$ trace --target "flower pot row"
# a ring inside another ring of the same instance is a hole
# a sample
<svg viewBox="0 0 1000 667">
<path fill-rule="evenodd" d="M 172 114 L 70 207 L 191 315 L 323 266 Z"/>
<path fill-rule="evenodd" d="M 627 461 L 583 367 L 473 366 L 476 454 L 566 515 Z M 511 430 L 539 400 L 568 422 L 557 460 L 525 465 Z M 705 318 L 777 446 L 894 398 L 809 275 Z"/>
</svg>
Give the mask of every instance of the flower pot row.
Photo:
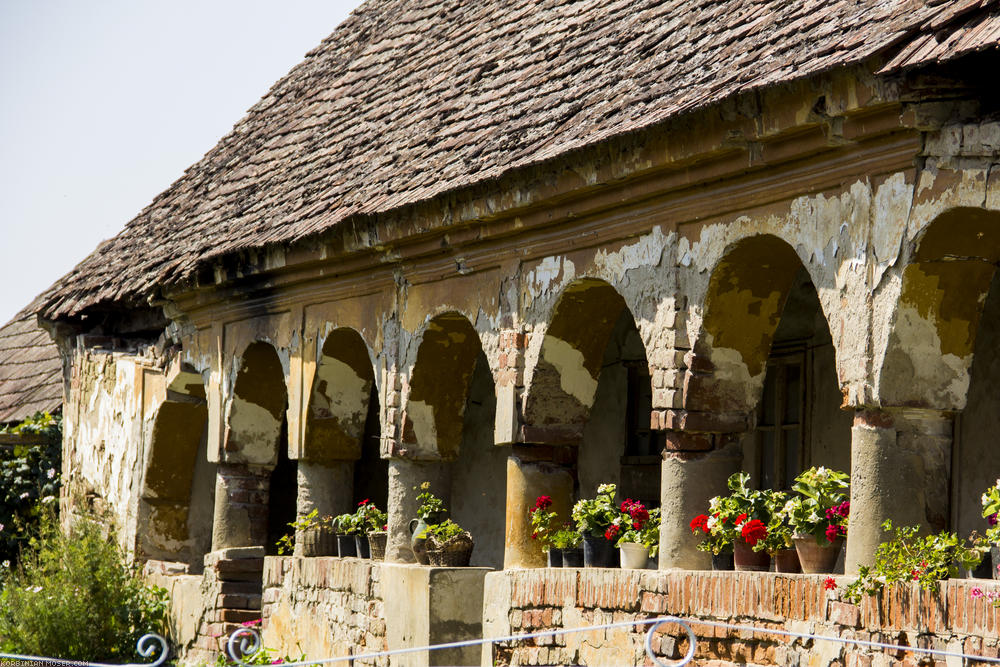
<svg viewBox="0 0 1000 667">
<path fill-rule="evenodd" d="M 773 564 L 775 572 L 792 574 L 796 573 L 817 574 L 829 573 L 833 571 L 843 546 L 843 538 L 828 544 L 818 544 L 812 536 L 795 538 L 795 547 L 780 549 L 773 552 L 757 551 L 745 543 L 735 543 L 732 550 L 712 555 L 712 565 L 714 570 L 763 571 L 770 571 Z"/>
<path fill-rule="evenodd" d="M 299 538 L 301 542 L 300 552 L 302 556 L 327 556 L 354 557 L 377 560 L 384 560 L 387 540 L 387 532 L 381 531 L 368 533 L 364 535 L 356 534 L 336 534 L 329 530 L 322 527 L 315 527 L 302 532 Z"/>
<path fill-rule="evenodd" d="M 655 569 L 655 563 L 651 563 L 648 549 L 645 545 L 626 543 L 615 549 L 611 542 L 600 538 L 584 538 L 583 546 L 567 548 L 549 547 L 547 552 L 548 566 L 556 568 L 591 568 L 595 567 L 610 568 L 620 567 L 624 569 Z"/>
</svg>

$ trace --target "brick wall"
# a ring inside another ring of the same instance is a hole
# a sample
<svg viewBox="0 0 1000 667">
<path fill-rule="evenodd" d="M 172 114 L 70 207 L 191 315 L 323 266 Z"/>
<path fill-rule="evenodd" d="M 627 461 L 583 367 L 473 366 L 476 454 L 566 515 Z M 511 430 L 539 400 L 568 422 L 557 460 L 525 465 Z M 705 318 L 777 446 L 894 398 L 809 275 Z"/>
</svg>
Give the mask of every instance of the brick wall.
<svg viewBox="0 0 1000 667">
<path fill-rule="evenodd" d="M 838 591 L 825 591 L 824 576 L 724 572 L 644 571 L 602 569 L 566 570 L 537 569 L 497 572 L 486 577 L 485 632 L 487 637 L 616 622 L 669 614 L 799 632 L 976 653 L 998 657 L 998 610 L 970 597 L 972 586 L 995 587 L 990 580 L 954 580 L 943 583 L 939 594 L 903 586 L 855 606 L 842 600 Z M 945 667 L 945 661 L 902 652 L 889 652 L 820 641 L 807 641 L 721 629 L 695 623 L 691 625 L 698 637 L 696 657 L 699 663 L 722 667 L 739 664 L 794 665 L 813 667 L 912 667 L 923 664 Z M 592 664 L 649 665 L 643 649 L 645 629 L 598 630 L 493 647 L 484 657 L 484 664 L 511 665 Z M 653 649 L 667 658 L 679 658 L 688 647 L 681 628 L 671 627 L 654 636 Z M 841 585 L 851 578 L 837 578 Z"/>
<path fill-rule="evenodd" d="M 263 645 L 295 658 L 304 655 L 313 660 L 387 650 L 386 625 L 380 579 L 382 564 L 366 559 L 322 557 L 307 558 L 289 557 L 268 557 L 265 561 L 263 581 Z M 377 661 L 359 661 L 355 664 L 387 666 L 388 662 L 385 658 Z"/>
</svg>

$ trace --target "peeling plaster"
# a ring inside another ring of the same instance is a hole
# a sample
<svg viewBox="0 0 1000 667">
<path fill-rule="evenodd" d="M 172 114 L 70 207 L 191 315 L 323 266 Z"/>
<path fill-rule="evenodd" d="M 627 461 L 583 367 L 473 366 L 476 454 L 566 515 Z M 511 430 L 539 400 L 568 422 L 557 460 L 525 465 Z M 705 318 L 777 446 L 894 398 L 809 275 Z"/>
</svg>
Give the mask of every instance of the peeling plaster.
<svg viewBox="0 0 1000 667">
<path fill-rule="evenodd" d="M 568 343 L 552 336 L 547 336 L 542 347 L 543 358 L 555 368 L 559 374 L 561 389 L 587 407 L 592 405 L 598 383 L 597 379 L 593 378 L 585 367 L 583 354 Z"/>
</svg>

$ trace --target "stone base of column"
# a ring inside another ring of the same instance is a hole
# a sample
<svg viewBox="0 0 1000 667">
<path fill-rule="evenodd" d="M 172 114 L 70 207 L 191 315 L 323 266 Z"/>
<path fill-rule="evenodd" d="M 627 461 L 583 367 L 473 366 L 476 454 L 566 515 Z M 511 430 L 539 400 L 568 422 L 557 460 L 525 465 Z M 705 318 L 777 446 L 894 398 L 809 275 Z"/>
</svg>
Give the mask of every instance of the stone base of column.
<svg viewBox="0 0 1000 667">
<path fill-rule="evenodd" d="M 420 485 L 424 482 L 430 482 L 430 491 L 443 500 L 447 508 L 450 502 L 450 464 L 446 462 L 420 462 L 401 459 L 390 459 L 388 477 L 388 534 L 386 554 L 386 562 L 415 563 L 410 544 L 410 533 L 408 527 L 411 519 L 416 518 L 419 505 L 416 499 L 421 492 Z"/>
<path fill-rule="evenodd" d="M 707 569 L 711 568 L 711 554 L 697 550 L 701 538 L 690 531 L 690 522 L 696 515 L 708 513 L 709 501 L 712 497 L 727 493 L 726 482 L 731 475 L 739 470 L 742 462 L 742 455 L 738 447 L 731 446 L 706 453 L 667 453 L 661 468 L 661 526 L 658 568 Z"/>
<path fill-rule="evenodd" d="M 554 499 L 550 510 L 557 513 L 561 522 L 570 521 L 570 514 L 573 502 L 573 477 L 567 469 L 552 463 L 529 461 L 516 457 L 508 457 L 507 462 L 504 568 L 545 567 L 547 557 L 541 550 L 541 544 L 531 538 L 530 511 L 535 505 L 538 496 L 547 495 Z"/>
<path fill-rule="evenodd" d="M 247 547 L 264 545 L 267 539 L 268 505 L 270 482 L 270 469 L 238 464 L 219 463 L 217 467 L 212 547 L 213 551 L 236 547 Z"/>
<path fill-rule="evenodd" d="M 856 573 L 860 565 L 872 564 L 877 547 L 886 537 L 880 526 L 887 518 L 897 525 L 919 525 L 930 532 L 944 529 L 948 513 L 953 416 L 945 411 L 914 409 L 858 411 L 852 431 L 851 508 L 845 565 L 846 573 Z"/>
<path fill-rule="evenodd" d="M 297 490 L 296 515 L 301 518 L 316 509 L 319 518 L 326 516 L 334 516 L 353 511 L 353 483 L 354 461 L 336 461 L 324 463 L 317 463 L 301 460 L 297 464 Z M 299 539 L 301 531 L 297 531 L 295 555 L 301 555 L 301 543 Z"/>
</svg>

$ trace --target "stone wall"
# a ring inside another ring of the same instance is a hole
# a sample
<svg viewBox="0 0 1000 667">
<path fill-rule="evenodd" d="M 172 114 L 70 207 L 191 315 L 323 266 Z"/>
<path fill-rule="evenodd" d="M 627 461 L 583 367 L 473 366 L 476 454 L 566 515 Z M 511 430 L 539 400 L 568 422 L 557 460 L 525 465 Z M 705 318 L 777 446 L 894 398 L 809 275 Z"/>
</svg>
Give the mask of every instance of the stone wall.
<svg viewBox="0 0 1000 667">
<path fill-rule="evenodd" d="M 599 569 L 537 569 L 499 572 L 487 576 L 484 611 L 484 636 L 500 636 L 672 615 L 837 637 L 966 652 L 998 657 L 998 610 L 969 596 L 973 586 L 998 588 L 992 581 L 955 579 L 942 584 L 940 593 L 921 591 L 916 586 L 896 589 L 856 605 L 843 601 L 838 591 L 826 591 L 823 575 L 783 575 L 767 573 L 652 571 Z M 717 667 L 742 664 L 824 667 L 906 667 L 933 662 L 935 667 L 956 667 L 961 664 L 908 653 L 883 651 L 816 640 L 790 640 L 779 636 L 726 630 L 692 623 L 699 642 L 694 659 Z M 614 664 L 619 665 L 648 665 L 643 648 L 645 629 L 594 630 L 484 649 L 482 665 Z M 679 626 L 664 626 L 652 643 L 655 652 L 667 658 L 680 658 L 688 648 Z M 838 584 L 846 584 L 851 578 L 838 577 Z"/>
<path fill-rule="evenodd" d="M 325 557 L 269 557 L 265 560 L 263 594 L 263 644 L 279 654 L 296 658 L 302 655 L 314 660 L 478 638 L 482 633 L 483 581 L 487 568 L 436 568 L 413 565 L 390 564 L 365 559 Z M 478 665 L 479 649 L 473 648 L 419 653 L 355 662 L 363 665 L 428 667 L 435 665 Z"/>
</svg>

